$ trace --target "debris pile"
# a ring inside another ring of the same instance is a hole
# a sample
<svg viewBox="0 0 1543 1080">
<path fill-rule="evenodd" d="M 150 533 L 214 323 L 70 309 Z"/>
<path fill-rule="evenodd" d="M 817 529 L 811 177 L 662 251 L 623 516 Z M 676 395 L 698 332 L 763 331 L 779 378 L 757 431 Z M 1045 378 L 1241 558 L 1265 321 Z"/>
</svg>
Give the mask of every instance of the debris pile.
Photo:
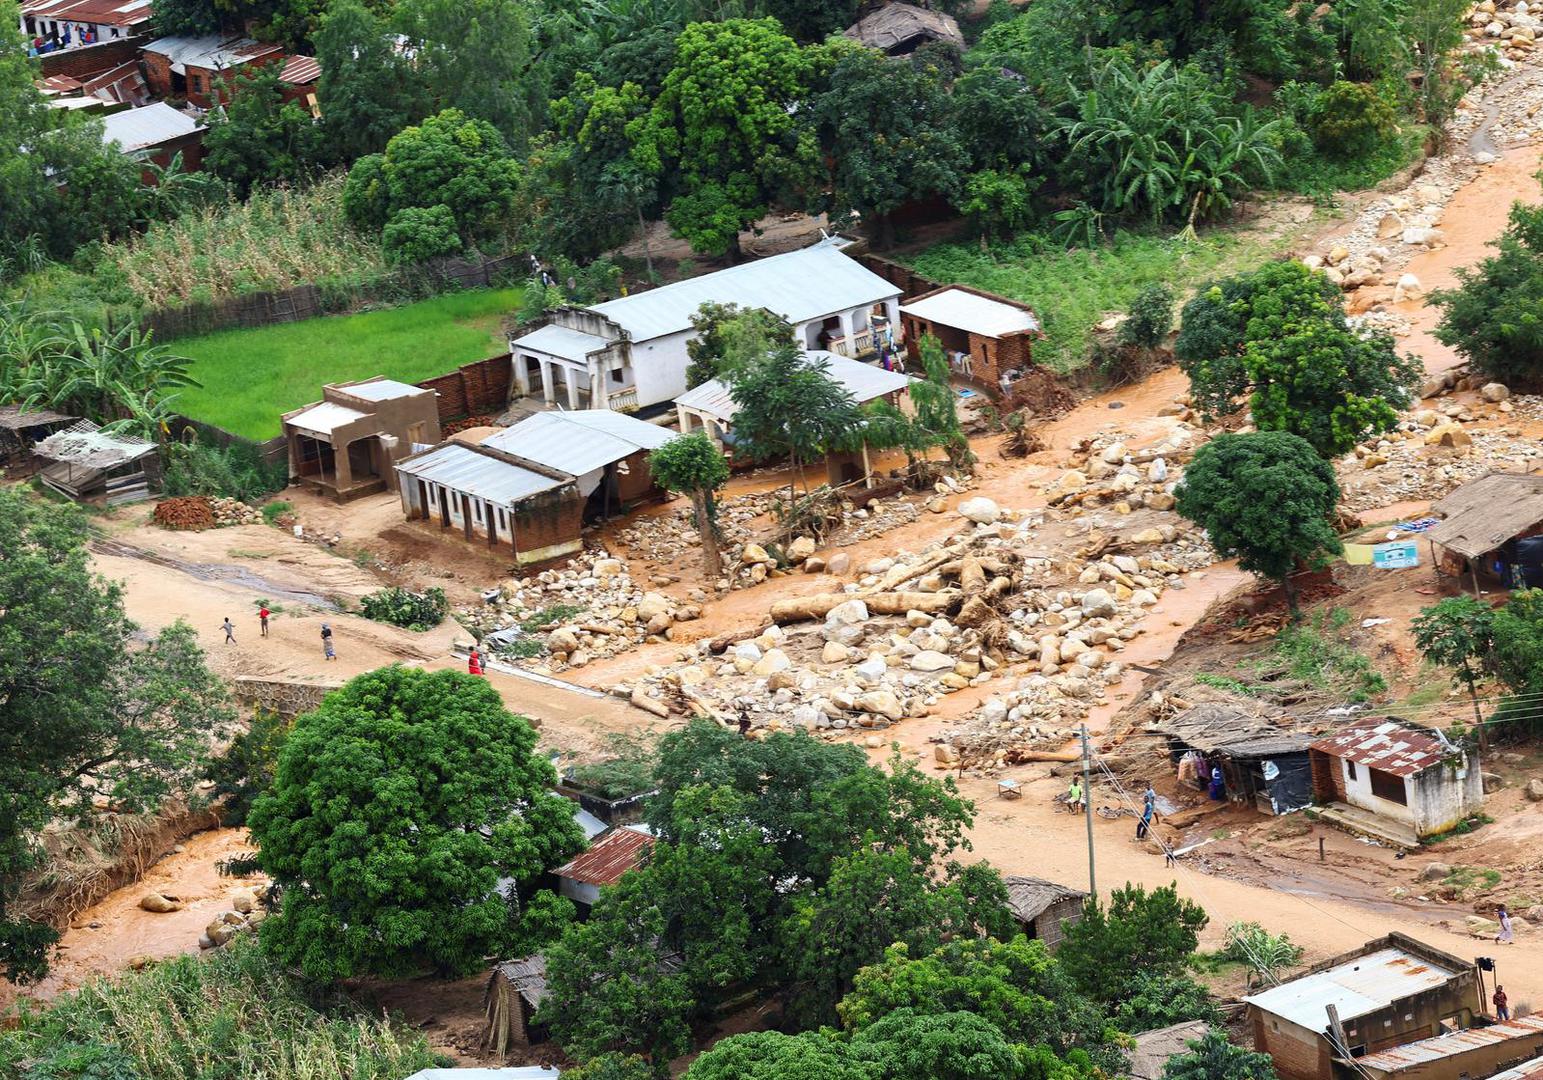
<svg viewBox="0 0 1543 1080">
<path fill-rule="evenodd" d="M 626 563 L 601 550 L 582 553 L 561 569 L 547 570 L 510 583 L 481 607 L 463 608 L 456 616 L 496 657 L 549 673 L 584 666 L 594 659 L 613 656 L 643 642 L 668 640 L 674 624 L 700 618 L 701 608 L 640 587 L 629 574 Z"/>
<path fill-rule="evenodd" d="M 218 497 L 213 497 L 209 501 L 216 525 L 221 527 L 254 524 L 262 522 L 261 513 L 255 508 L 237 499 Z"/>
<path fill-rule="evenodd" d="M 180 531 L 201 531 L 215 527 L 216 523 L 214 512 L 209 500 L 201 495 L 166 499 L 157 504 L 152 515 L 154 521 L 163 528 Z"/>
</svg>

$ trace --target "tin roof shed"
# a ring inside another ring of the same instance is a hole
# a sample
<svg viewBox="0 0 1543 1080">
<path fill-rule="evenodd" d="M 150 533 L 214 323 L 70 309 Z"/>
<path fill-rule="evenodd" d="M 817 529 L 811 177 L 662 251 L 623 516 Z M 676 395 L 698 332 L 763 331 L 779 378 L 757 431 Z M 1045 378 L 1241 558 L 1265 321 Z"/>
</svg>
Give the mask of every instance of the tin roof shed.
<svg viewBox="0 0 1543 1080">
<path fill-rule="evenodd" d="M 1543 522 L 1543 475 L 1493 472 L 1462 485 L 1431 505 L 1431 510 L 1444 519 L 1425 533 L 1426 537 L 1432 542 L 1467 558 L 1478 558 Z"/>
<path fill-rule="evenodd" d="M 512 463 L 499 457 L 456 442 L 449 442 L 405 459 L 396 466 L 397 471 L 452 490 L 464 492 L 493 504 L 509 507 L 530 496 L 557 489 L 573 482 L 569 477 L 556 478 Z"/>
<path fill-rule="evenodd" d="M 623 827 L 615 830 L 600 839 L 588 850 L 555 871 L 556 876 L 591 885 L 604 886 L 616 884 L 626 872 L 640 865 L 655 842 L 654 837 L 645 832 Z"/>
<path fill-rule="evenodd" d="M 567 412 L 541 412 L 481 440 L 482 445 L 576 476 L 582 476 L 644 450 L 657 449 L 679 433 L 611 410 L 579 410 Z"/>
<path fill-rule="evenodd" d="M 1250 1005 L 1312 1031 L 1322 1032 L 1328 1027 L 1327 1006 L 1335 1006 L 1342 1021 L 1347 1022 L 1376 1012 L 1420 993 L 1442 987 L 1463 973 L 1469 967 L 1453 956 L 1446 964 L 1431 958 L 1435 951 L 1421 946 L 1418 954 L 1405 946 L 1403 936 L 1395 934 L 1384 940 L 1379 948 L 1336 961 L 1243 1000 Z"/>
<path fill-rule="evenodd" d="M 1354 724 L 1344 730 L 1311 743 L 1309 749 L 1402 777 L 1413 776 L 1441 763 L 1459 751 L 1437 733 L 1413 728 L 1392 719 L 1369 719 Z"/>
<path fill-rule="evenodd" d="M 148 105 L 103 116 L 103 141 L 105 145 L 117 145 L 123 153 L 131 153 L 159 145 L 202 130 L 202 126 L 194 120 L 163 102 L 156 102 Z"/>
<path fill-rule="evenodd" d="M 1473 1027 L 1383 1050 L 1354 1059 L 1362 1068 L 1379 1072 L 1394 1072 L 1511 1040 L 1523 1040 L 1543 1035 L 1543 1015 L 1533 1014 L 1528 1016 L 1496 1023 L 1486 1027 Z"/>
</svg>

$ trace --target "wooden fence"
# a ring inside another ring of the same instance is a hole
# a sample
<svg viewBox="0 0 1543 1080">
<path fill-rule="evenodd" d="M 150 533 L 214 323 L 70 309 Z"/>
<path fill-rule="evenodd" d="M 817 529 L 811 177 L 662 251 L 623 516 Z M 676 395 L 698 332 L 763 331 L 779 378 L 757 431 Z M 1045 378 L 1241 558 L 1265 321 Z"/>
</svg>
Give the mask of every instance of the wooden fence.
<svg viewBox="0 0 1543 1080">
<path fill-rule="evenodd" d="M 458 289 L 485 287 L 521 269 L 527 261 L 524 255 L 473 258 L 449 257 L 407 269 L 389 272 L 364 282 L 330 285 L 305 284 L 281 290 L 250 293 L 210 303 L 150 311 L 141 316 L 141 324 L 160 341 L 236 328 L 248 328 L 294 322 L 328 314 L 346 313 L 370 302 L 410 295 L 428 296 Z"/>
</svg>

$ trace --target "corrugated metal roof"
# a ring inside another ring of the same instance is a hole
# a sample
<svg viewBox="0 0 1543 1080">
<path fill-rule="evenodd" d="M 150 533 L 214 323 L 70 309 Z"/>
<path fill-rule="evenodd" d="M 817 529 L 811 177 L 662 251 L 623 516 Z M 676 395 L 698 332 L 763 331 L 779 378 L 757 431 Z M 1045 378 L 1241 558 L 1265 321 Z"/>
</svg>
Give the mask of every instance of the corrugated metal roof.
<svg viewBox="0 0 1543 1080">
<path fill-rule="evenodd" d="M 1494 472 L 1462 485 L 1431 505 L 1432 512 L 1445 519 L 1425 532 L 1425 536 L 1431 541 L 1468 558 L 1476 558 L 1494 550 L 1543 520 L 1543 475 Z"/>
<path fill-rule="evenodd" d="M 1039 321 L 1031 311 L 1014 305 L 957 288 L 948 288 L 901 306 L 900 310 L 926 320 L 980 335 L 995 337 L 1041 329 Z"/>
<path fill-rule="evenodd" d="M 576 803 L 573 815 L 574 820 L 584 830 L 586 841 L 590 841 L 605 831 L 609 826 L 595 815 Z"/>
<path fill-rule="evenodd" d="M 1290 981 L 1244 999 L 1247 1003 L 1312 1031 L 1324 1031 L 1328 1023 L 1326 1006 L 1335 1005 L 1343 1023 L 1364 1016 L 1419 993 L 1441 987 L 1459 972 L 1419 957 L 1393 945 Z"/>
<path fill-rule="evenodd" d="M 605 349 L 610 343 L 601 337 L 562 326 L 547 324 L 511 342 L 513 348 L 525 349 L 544 353 L 583 364 L 589 354 Z"/>
<path fill-rule="evenodd" d="M 106 145 L 116 144 L 126 153 L 157 145 L 201 130 L 201 124 L 163 102 L 156 102 L 146 106 L 114 113 L 103 118 L 103 140 Z"/>
<path fill-rule="evenodd" d="M 482 445 L 576 476 L 581 476 L 644 450 L 653 450 L 678 434 L 610 410 L 583 410 L 570 412 L 545 412 L 536 414 L 482 440 Z"/>
<path fill-rule="evenodd" d="M 277 44 L 261 43 L 249 38 L 215 34 L 196 36 L 168 36 L 144 46 L 143 51 L 167 57 L 173 72 L 184 74 L 187 66 L 216 70 L 238 66 L 259 58 L 283 52 Z"/>
<path fill-rule="evenodd" d="M 1539 1057 L 1489 1078 L 1489 1080 L 1540 1080 L 1543 1076 L 1543 1057 Z"/>
<path fill-rule="evenodd" d="M 626 872 L 638 866 L 655 842 L 651 835 L 621 827 L 602 837 L 588 850 L 554 872 L 557 876 L 584 883 L 600 886 L 615 885 Z"/>
<path fill-rule="evenodd" d="M 359 399 L 374 402 L 379 402 L 431 393 L 432 391 L 425 388 L 390 379 L 382 378 L 357 383 L 333 384 L 332 388 Z"/>
<path fill-rule="evenodd" d="M 635 343 L 691 329 L 691 319 L 705 302 L 714 302 L 769 309 L 796 324 L 838 312 L 867 306 L 899 295 L 899 289 L 841 252 L 833 241 L 823 241 L 811 247 L 742 264 L 702 276 L 592 306 L 588 309 L 607 316 L 628 332 Z"/>
<path fill-rule="evenodd" d="M 152 13 L 150 0 L 65 0 L 38 0 L 22 5 L 22 15 L 112 26 L 133 26 L 148 20 Z"/>
<path fill-rule="evenodd" d="M 320 74 L 319 61 L 313 57 L 295 55 L 288 58 L 279 76 L 280 82 L 292 85 L 307 85 L 317 82 Z"/>
<path fill-rule="evenodd" d="M 336 403 L 324 401 L 308 408 L 288 418 L 284 423 L 318 434 L 329 435 L 339 427 L 364 419 L 369 415 Z"/>
<path fill-rule="evenodd" d="M 1371 719 L 1358 722 L 1335 734 L 1310 743 L 1312 749 L 1402 777 L 1412 776 L 1440 763 L 1455 751 L 1433 734 L 1407 727 L 1388 719 Z"/>
<path fill-rule="evenodd" d="M 29 410 L 18 404 L 0 405 L 0 429 L 15 431 L 57 423 L 75 421 L 77 417 L 44 409 L 38 410 Z"/>
<path fill-rule="evenodd" d="M 1051 881 L 1032 877 L 1015 875 L 1004 877 L 1008 899 L 1007 905 L 1017 919 L 1025 922 L 1032 921 L 1054 904 L 1065 899 L 1086 897 L 1088 893 Z"/>
<path fill-rule="evenodd" d="M 100 430 L 99 426 L 88 420 L 81 420 L 70 427 L 55 433 L 36 444 L 34 451 L 39 457 L 89 469 L 106 470 L 144 457 L 157 451 L 154 443 L 135 437 L 109 434 Z"/>
<path fill-rule="evenodd" d="M 41 91 L 47 95 L 73 94 L 83 89 L 83 83 L 76 79 L 67 75 L 54 75 L 34 81 L 34 85 Z"/>
<path fill-rule="evenodd" d="M 826 375 L 848 390 L 859 405 L 905 388 L 913 381 L 912 377 L 828 352 L 815 350 L 804 353 L 813 361 L 826 363 Z M 728 385 L 721 380 L 713 379 L 686 392 L 675 399 L 675 403 L 724 423 L 730 422 L 738 409 Z"/>
<path fill-rule="evenodd" d="M 562 487 L 572 480 L 553 478 L 498 459 L 458 443 L 447 443 L 423 454 L 406 459 L 396 466 L 398 472 L 478 497 L 496 505 L 508 507 L 530 496 Z"/>
<path fill-rule="evenodd" d="M 1485 1027 L 1475 1027 L 1399 1046 L 1355 1059 L 1362 1067 L 1388 1072 L 1396 1071 L 1511 1040 L 1536 1039 L 1543 1035 L 1543 1015 L 1534 1015 L 1501 1022 Z"/>
</svg>

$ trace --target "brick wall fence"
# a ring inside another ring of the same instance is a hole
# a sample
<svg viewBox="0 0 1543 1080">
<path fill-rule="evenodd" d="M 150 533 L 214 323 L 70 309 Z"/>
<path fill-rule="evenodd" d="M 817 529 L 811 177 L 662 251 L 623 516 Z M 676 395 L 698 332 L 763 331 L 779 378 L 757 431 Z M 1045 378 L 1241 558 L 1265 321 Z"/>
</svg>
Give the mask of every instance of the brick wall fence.
<svg viewBox="0 0 1543 1080">
<path fill-rule="evenodd" d="M 41 55 L 40 60 L 42 77 L 64 75 L 84 81 L 87 77 L 101 73 L 136 58 L 142 45 L 149 40 L 148 36 L 142 35 L 136 37 L 105 41 L 93 45 L 59 50 Z"/>
<path fill-rule="evenodd" d="M 437 404 L 441 425 L 463 417 L 502 412 L 507 407 L 512 379 L 512 365 L 510 355 L 505 354 L 464 365 L 454 372 L 417 383 L 421 387 L 437 391 Z"/>
<path fill-rule="evenodd" d="M 244 705 L 288 718 L 316 709 L 326 694 L 342 686 L 342 682 L 304 683 L 281 679 L 269 679 L 241 675 L 233 681 L 233 695 Z"/>
<path fill-rule="evenodd" d="M 857 256 L 859 262 L 872 272 L 883 278 L 900 289 L 903 300 L 940 288 L 940 284 L 927 278 L 900 264 L 870 253 Z"/>
</svg>

